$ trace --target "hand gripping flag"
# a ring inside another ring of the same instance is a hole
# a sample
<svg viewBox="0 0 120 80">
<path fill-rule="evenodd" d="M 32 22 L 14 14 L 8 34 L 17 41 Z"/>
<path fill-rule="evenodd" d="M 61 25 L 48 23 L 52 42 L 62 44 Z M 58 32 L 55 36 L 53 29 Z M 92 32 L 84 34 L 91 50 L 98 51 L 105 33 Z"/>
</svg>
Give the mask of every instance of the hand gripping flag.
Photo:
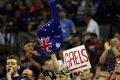
<svg viewBox="0 0 120 80">
<path fill-rule="evenodd" d="M 61 31 L 60 21 L 57 10 L 55 2 L 55 0 L 50 0 L 50 4 L 52 11 L 52 16 L 53 16 L 51 20 L 49 20 L 46 24 L 42 25 L 39 29 L 38 27 L 37 34 L 37 40 L 40 47 L 41 48 L 47 52 L 49 53 L 54 52 L 55 52 L 59 49 L 61 44 L 63 40 L 62 29 Z"/>
</svg>

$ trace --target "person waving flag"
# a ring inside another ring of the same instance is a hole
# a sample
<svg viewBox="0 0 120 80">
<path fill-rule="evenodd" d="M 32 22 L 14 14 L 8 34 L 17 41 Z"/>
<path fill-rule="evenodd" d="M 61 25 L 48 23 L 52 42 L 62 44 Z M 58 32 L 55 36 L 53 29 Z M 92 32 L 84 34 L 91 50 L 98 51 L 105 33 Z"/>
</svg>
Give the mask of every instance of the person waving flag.
<svg viewBox="0 0 120 80">
<path fill-rule="evenodd" d="M 46 23 L 40 27 L 38 28 L 37 33 L 37 39 L 39 47 L 41 48 L 48 53 L 52 53 L 57 51 L 60 47 L 62 42 L 63 42 L 63 37 L 61 28 L 60 24 L 60 20 L 58 14 L 57 8 L 56 7 L 55 0 L 50 0 L 50 5 L 52 12 L 52 18 Z"/>
</svg>

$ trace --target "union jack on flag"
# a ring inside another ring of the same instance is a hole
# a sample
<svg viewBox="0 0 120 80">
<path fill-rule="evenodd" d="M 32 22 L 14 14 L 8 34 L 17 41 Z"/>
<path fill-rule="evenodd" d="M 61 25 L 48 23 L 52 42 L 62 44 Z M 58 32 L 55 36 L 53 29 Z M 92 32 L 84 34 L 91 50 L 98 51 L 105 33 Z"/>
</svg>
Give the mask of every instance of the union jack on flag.
<svg viewBox="0 0 120 80">
<path fill-rule="evenodd" d="M 50 20 L 45 24 L 39 27 L 37 31 L 37 37 L 38 43 L 40 47 L 41 48 L 47 52 L 49 53 L 54 52 L 55 52 L 59 49 L 61 44 L 63 41 L 63 37 L 61 28 L 60 24 L 60 20 L 58 15 L 57 10 L 55 3 L 55 0 L 51 0 L 50 3 L 50 4 L 52 11 L 52 16 L 53 16 L 51 20 Z"/>
<path fill-rule="evenodd" d="M 52 52 L 48 49 L 51 47 L 52 47 L 52 43 L 50 42 L 49 44 L 49 38 L 51 37 L 44 38 L 46 37 L 42 37 L 40 38 L 42 39 L 38 38 L 38 42 L 39 42 L 41 48 L 48 52 Z"/>
</svg>

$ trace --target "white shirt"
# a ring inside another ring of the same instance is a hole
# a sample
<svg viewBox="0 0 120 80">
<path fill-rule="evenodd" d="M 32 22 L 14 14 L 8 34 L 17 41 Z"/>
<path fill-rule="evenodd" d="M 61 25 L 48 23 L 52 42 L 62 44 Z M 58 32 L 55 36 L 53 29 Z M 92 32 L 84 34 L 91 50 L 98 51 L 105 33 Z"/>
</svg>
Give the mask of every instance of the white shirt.
<svg viewBox="0 0 120 80">
<path fill-rule="evenodd" d="M 91 19 L 88 24 L 86 31 L 87 32 L 95 33 L 97 35 L 98 39 L 100 39 L 99 30 L 99 26 L 97 22 L 95 20 Z"/>
</svg>

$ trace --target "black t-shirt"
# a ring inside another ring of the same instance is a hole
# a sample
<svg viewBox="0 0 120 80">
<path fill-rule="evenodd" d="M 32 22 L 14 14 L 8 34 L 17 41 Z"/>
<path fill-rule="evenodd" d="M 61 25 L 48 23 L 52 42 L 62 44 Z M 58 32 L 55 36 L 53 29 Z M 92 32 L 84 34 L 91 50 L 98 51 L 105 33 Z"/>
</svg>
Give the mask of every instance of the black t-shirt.
<svg viewBox="0 0 120 80">
<path fill-rule="evenodd" d="M 115 60 L 115 56 L 111 50 L 108 55 L 104 64 L 103 64 L 105 71 L 112 72 L 110 71 L 114 71 L 116 59 Z"/>
</svg>

